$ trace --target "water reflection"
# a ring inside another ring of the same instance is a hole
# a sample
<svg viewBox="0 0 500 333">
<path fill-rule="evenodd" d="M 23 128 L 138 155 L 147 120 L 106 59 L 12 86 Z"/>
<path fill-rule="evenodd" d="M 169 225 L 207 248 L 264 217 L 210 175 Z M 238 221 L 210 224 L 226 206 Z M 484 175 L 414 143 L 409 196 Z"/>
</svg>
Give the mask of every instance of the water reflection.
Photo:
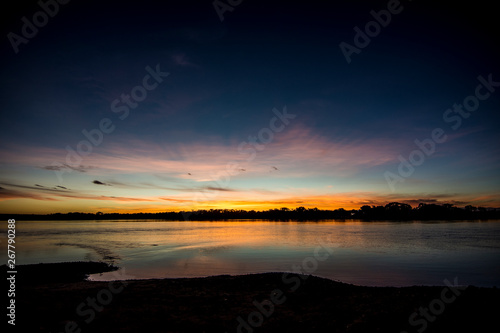
<svg viewBox="0 0 500 333">
<path fill-rule="evenodd" d="M 315 248 L 321 244 L 333 250 L 332 255 L 325 262 L 319 262 L 313 274 L 356 284 L 369 285 L 385 285 L 442 284 L 444 279 L 459 278 L 460 283 L 487 286 L 500 285 L 500 222 L 445 222 L 441 223 L 405 222 L 276 222 L 254 221 L 209 222 L 94 221 L 70 221 L 64 222 L 17 222 L 17 264 L 87 260 L 100 260 L 114 263 L 126 269 L 127 275 L 138 278 L 188 277 L 224 274 L 241 274 L 274 271 L 291 271 L 302 263 L 305 258 L 313 256 Z M 93 276 L 97 281 L 115 278 L 108 273 Z"/>
</svg>

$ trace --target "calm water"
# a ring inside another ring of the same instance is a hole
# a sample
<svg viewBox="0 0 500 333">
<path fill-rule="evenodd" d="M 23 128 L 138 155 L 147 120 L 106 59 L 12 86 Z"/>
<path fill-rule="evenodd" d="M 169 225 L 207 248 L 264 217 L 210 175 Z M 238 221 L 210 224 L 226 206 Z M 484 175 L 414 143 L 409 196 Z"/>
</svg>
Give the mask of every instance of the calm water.
<svg viewBox="0 0 500 333">
<path fill-rule="evenodd" d="M 59 221 L 55 222 L 17 222 L 16 252 L 17 264 L 90 260 L 101 260 L 114 263 L 124 269 L 126 278 L 192 277 L 225 274 L 239 274 L 278 271 L 293 271 L 295 267 L 316 275 L 359 285 L 378 286 L 443 285 L 444 279 L 452 280 L 457 277 L 459 283 L 480 286 L 500 286 L 500 221 L 478 222 L 281 222 L 255 221 L 217 222 L 91 221 Z M 97 280 L 115 279 L 117 273 L 91 276 Z M 6 246 L 6 231 L 2 225 L 2 244 Z M 2 260 L 7 261 L 5 249 Z"/>
</svg>

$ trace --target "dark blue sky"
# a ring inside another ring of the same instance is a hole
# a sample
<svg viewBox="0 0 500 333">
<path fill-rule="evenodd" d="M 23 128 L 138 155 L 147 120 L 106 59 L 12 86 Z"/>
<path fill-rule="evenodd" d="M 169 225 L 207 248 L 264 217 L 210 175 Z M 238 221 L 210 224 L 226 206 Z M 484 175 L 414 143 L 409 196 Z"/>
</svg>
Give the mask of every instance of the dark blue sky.
<svg viewBox="0 0 500 333">
<path fill-rule="evenodd" d="M 450 202 L 460 205 L 500 206 L 499 143 L 500 104 L 499 91 L 491 91 L 468 118 L 463 118 L 455 131 L 443 117 L 445 111 L 475 92 L 479 76 L 500 82 L 497 12 L 489 2 L 446 5 L 428 1 L 380 1 L 302 2 L 246 0 L 223 14 L 225 21 L 221 21 L 212 1 L 185 1 L 173 4 L 157 1 L 69 1 L 25 44 L 19 44 L 17 54 L 9 39 L 9 32 L 22 37 L 22 16 L 33 22 L 33 15 L 42 10 L 36 1 L 25 1 L 2 13 L 2 32 L 0 77 L 2 106 L 0 144 L 0 210 L 8 212 L 26 211 L 26 203 L 33 212 L 116 210 L 160 210 L 217 207 L 238 207 L 297 206 L 299 201 L 320 207 L 358 207 L 362 204 L 380 204 L 396 200 L 407 202 Z M 156 68 L 169 73 L 122 121 L 110 108 L 113 101 L 142 83 L 148 67 Z M 343 42 L 354 45 L 355 26 L 364 31 L 366 23 L 375 20 L 369 12 L 387 10 L 388 4 L 399 11 L 348 63 L 339 46 Z M 413 141 L 428 139 L 435 128 L 442 128 L 448 137 L 408 175 L 401 171 L 399 155 L 407 160 L 417 147 Z M 92 131 L 107 117 L 115 128 L 94 146 L 90 154 L 68 160 L 68 146 L 75 150 L 84 137 L 82 130 Z M 249 154 L 249 136 L 265 135 L 277 108 L 282 114 L 284 106 L 295 117 L 266 143 L 261 142 L 255 156 Z M 221 177 L 228 162 L 237 162 L 239 172 Z"/>
</svg>

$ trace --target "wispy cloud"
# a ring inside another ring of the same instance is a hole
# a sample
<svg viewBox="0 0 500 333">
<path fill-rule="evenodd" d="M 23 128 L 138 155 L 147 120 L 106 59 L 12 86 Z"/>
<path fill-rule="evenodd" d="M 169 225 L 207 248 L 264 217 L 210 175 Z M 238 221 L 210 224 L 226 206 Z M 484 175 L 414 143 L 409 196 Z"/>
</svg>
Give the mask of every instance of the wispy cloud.
<svg viewBox="0 0 500 333">
<path fill-rule="evenodd" d="M 198 67 L 197 65 L 188 60 L 188 58 L 185 54 L 181 53 L 177 53 L 177 54 L 172 55 L 172 61 L 173 61 L 175 65 L 181 66 Z"/>
<path fill-rule="evenodd" d="M 70 199 L 144 203 L 143 210 L 164 206 L 173 209 L 198 209 L 204 207 L 270 208 L 281 205 L 294 207 L 298 205 L 322 208 L 358 208 L 363 205 L 383 205 L 394 200 L 415 205 L 420 203 L 446 202 L 460 204 L 471 202 L 491 206 L 496 205 L 495 197 L 478 199 L 460 194 L 434 195 L 423 193 L 385 194 L 385 184 L 381 185 L 370 174 L 378 167 L 394 163 L 401 147 L 396 143 L 382 139 L 333 139 L 304 126 L 297 124 L 276 135 L 274 140 L 260 148 L 242 145 L 246 137 L 227 139 L 213 137 L 204 141 L 194 141 L 163 146 L 151 140 L 139 140 L 131 137 L 100 146 L 91 154 L 84 157 L 85 166 L 74 166 L 68 170 L 78 170 L 62 184 L 51 186 L 47 179 L 51 179 L 55 183 L 58 179 L 49 172 L 60 172 L 66 170 L 67 164 L 63 163 L 66 153 L 64 149 L 25 147 L 9 151 L 5 165 L 20 165 L 47 172 L 42 178 L 32 177 L 32 186 L 22 181 L 1 183 L 2 199 L 19 198 L 42 200 L 61 200 Z M 366 179 L 373 188 L 384 186 L 381 191 L 355 192 L 343 192 L 339 186 L 317 188 L 304 186 L 305 182 L 315 177 L 332 180 L 338 179 L 345 183 Z M 225 173 L 231 163 L 234 171 L 229 182 L 216 182 L 220 175 Z M 430 188 L 429 183 L 421 183 L 421 188 Z M 51 161 L 61 161 L 54 165 Z"/>
<path fill-rule="evenodd" d="M 20 191 L 11 189 L 7 189 L 2 187 L 1 189 L 0 187 L 0 201 L 6 200 L 17 199 L 30 199 L 46 201 L 59 201 L 56 198 L 42 194 L 29 192 L 25 191 Z"/>
<path fill-rule="evenodd" d="M 34 184 L 33 186 L 4 182 L 0 182 L 0 184 L 1 184 L 8 187 L 12 187 L 30 190 L 33 190 L 45 192 L 49 192 L 64 193 L 68 192 L 66 188 L 61 188 L 57 186 L 51 187 L 44 186 L 39 184 Z"/>
<path fill-rule="evenodd" d="M 98 180 L 94 180 L 92 183 L 97 185 L 110 186 L 112 185 L 110 184 L 109 184 L 102 182 Z"/>
<path fill-rule="evenodd" d="M 59 171 L 67 169 L 83 173 L 93 168 L 92 166 L 78 165 L 80 166 L 72 166 L 68 164 L 64 163 L 60 163 L 60 164 L 51 165 L 43 166 L 39 167 L 42 169 L 52 171 Z"/>
</svg>

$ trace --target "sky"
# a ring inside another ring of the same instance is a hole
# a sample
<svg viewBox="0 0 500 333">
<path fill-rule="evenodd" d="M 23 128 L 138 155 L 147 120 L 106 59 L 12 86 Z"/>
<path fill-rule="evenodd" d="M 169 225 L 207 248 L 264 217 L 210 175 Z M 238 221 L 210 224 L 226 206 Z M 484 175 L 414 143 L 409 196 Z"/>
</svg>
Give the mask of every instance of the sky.
<svg viewBox="0 0 500 333">
<path fill-rule="evenodd" d="M 205 209 L 254 209 L 287 208 L 356 209 L 364 205 L 382 205 L 395 201 L 411 204 L 428 203 L 500 207 L 500 65 L 500 50 L 495 6 L 486 1 L 451 5 L 425 1 L 312 1 L 304 2 L 247 0 L 193 1 L 40 1 L 21 1 L 1 13 L 2 33 L 0 75 L 0 213 L 131 212 L 156 212 Z"/>
</svg>

